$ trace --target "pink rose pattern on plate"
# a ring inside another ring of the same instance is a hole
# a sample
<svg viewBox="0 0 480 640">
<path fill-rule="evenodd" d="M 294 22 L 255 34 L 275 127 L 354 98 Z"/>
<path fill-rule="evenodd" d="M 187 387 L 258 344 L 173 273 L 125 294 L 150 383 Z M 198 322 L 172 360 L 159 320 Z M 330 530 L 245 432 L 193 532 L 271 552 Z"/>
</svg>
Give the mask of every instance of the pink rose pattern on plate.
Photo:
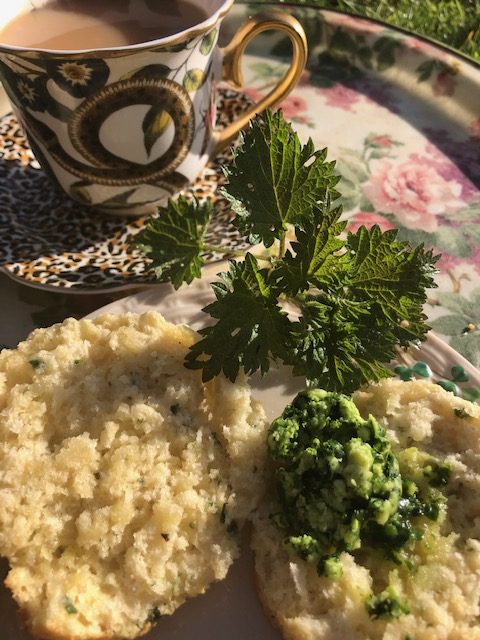
<svg viewBox="0 0 480 640">
<path fill-rule="evenodd" d="M 377 211 L 393 214 L 401 225 L 410 229 L 418 229 L 428 232 L 433 232 L 437 229 L 439 222 L 439 216 L 454 212 L 461 207 L 462 202 L 459 198 L 462 190 L 460 183 L 454 180 L 446 181 L 428 162 L 423 162 L 410 158 L 405 162 L 396 165 L 391 161 L 384 160 L 376 168 L 363 188 L 363 192 Z"/>
</svg>

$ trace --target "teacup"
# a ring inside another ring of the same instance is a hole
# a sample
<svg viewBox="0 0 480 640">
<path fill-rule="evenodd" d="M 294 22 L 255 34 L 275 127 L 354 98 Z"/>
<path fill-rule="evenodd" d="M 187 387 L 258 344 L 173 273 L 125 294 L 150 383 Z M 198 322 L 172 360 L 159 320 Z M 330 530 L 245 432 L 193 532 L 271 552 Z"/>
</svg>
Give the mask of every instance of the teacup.
<svg viewBox="0 0 480 640">
<path fill-rule="evenodd" d="M 64 51 L 0 44 L 0 76 L 14 110 L 26 133 L 37 160 L 72 199 L 110 212 L 137 215 L 154 211 L 158 204 L 174 194 L 196 178 L 208 160 L 229 144 L 254 115 L 279 102 L 293 89 L 303 70 L 307 53 L 306 37 L 300 23 L 289 14 L 277 10 L 257 15 L 246 21 L 224 49 L 217 45 L 220 24 L 235 0 L 192 0 L 208 17 L 200 23 L 170 36 L 133 45 L 106 48 Z M 293 46 L 292 60 L 288 71 L 271 92 L 222 130 L 215 129 L 215 102 L 217 85 L 222 79 L 240 90 L 242 85 L 241 60 L 246 46 L 259 33 L 274 29 L 288 34 Z M 0 28 L 32 5 L 28 0 L 13 0 L 0 8 Z"/>
</svg>

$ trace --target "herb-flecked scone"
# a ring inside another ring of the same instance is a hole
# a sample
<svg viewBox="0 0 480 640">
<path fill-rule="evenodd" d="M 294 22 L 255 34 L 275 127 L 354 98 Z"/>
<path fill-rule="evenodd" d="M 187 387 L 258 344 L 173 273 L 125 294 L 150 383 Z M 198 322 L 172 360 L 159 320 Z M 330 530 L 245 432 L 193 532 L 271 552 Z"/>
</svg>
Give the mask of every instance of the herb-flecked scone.
<svg viewBox="0 0 480 640">
<path fill-rule="evenodd" d="M 253 544 L 258 588 L 263 604 L 287 640 L 472 640 L 480 637 L 480 407 L 452 395 L 439 386 L 425 381 L 404 382 L 390 378 L 357 391 L 352 398 L 315 389 L 301 393 L 279 418 L 272 423 L 268 438 L 269 451 L 275 462 L 275 490 L 254 517 Z"/>
<path fill-rule="evenodd" d="M 39 637 L 62 639 L 132 638 L 147 631 L 160 616 L 171 613 L 188 598 L 204 592 L 210 583 L 223 578 L 239 552 L 238 531 L 258 500 L 264 486 L 266 421 L 262 407 L 252 399 L 246 379 L 240 377 L 234 385 L 221 376 L 203 385 L 200 372 L 186 369 L 183 363 L 188 348 L 197 338 L 197 334 L 185 326 L 174 326 L 153 311 L 145 314 L 105 315 L 93 320 L 68 320 L 58 325 L 36 331 L 15 350 L 0 353 L 0 554 L 8 558 L 11 568 L 6 581 L 31 631 Z"/>
</svg>

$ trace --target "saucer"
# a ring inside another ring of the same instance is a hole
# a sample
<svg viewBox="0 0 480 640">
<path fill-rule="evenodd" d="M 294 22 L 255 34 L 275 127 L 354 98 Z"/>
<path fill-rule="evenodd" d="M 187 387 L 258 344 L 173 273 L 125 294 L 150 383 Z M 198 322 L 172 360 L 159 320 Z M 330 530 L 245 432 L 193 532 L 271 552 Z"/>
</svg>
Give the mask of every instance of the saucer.
<svg viewBox="0 0 480 640">
<path fill-rule="evenodd" d="M 35 159 L 14 115 L 8 114 L 0 120 L 0 263 L 7 275 L 29 285 L 65 292 L 88 293 L 157 284 L 157 279 L 148 267 L 148 262 L 133 245 L 134 237 L 145 225 L 148 216 L 129 218 L 104 214 L 72 201 L 50 181 Z M 225 199 L 217 195 L 217 191 L 223 182 L 222 165 L 231 161 L 231 151 L 226 152 L 214 159 L 185 194 L 216 202 L 216 212 L 205 241 L 235 249 L 246 246 L 231 223 L 232 215 Z M 248 97 L 232 90 L 222 89 L 219 96 L 218 111 L 218 125 L 222 127 L 231 122 L 236 114 L 246 109 L 252 103 Z M 205 257 L 207 264 L 220 260 L 219 256 L 208 253 Z"/>
</svg>

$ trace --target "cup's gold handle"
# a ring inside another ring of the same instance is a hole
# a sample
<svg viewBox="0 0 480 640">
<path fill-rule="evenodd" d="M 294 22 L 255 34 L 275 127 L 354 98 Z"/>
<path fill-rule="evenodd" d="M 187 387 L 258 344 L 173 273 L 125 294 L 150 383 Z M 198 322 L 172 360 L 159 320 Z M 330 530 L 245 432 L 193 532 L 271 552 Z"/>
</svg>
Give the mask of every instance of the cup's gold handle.
<svg viewBox="0 0 480 640">
<path fill-rule="evenodd" d="M 242 114 L 233 122 L 222 130 L 213 134 L 213 155 L 218 153 L 233 140 L 241 129 L 246 126 L 250 119 L 267 108 L 276 105 L 291 92 L 297 83 L 304 69 L 307 59 L 308 50 L 306 36 L 302 26 L 296 18 L 282 11 L 273 10 L 268 12 L 262 12 L 247 20 L 237 32 L 230 42 L 223 50 L 223 61 L 222 80 L 226 81 L 236 89 L 241 89 L 243 85 L 243 76 L 241 68 L 241 59 L 246 48 L 251 40 L 259 34 L 268 30 L 278 30 L 286 33 L 292 42 L 293 54 L 291 65 L 285 75 L 272 91 Z"/>
</svg>

